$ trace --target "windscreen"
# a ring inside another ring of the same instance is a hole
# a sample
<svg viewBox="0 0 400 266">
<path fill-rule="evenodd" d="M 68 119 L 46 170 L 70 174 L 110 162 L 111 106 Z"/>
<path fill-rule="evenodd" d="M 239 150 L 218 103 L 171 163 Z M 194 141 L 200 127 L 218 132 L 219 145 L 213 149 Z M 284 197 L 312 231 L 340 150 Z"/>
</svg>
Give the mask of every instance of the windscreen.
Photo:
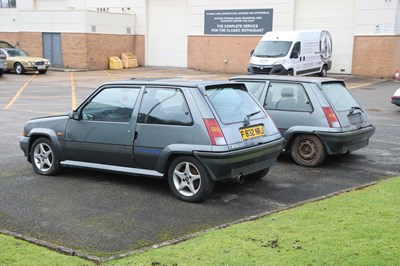
<svg viewBox="0 0 400 266">
<path fill-rule="evenodd" d="M 239 122 L 243 122 L 248 115 L 250 120 L 266 117 L 265 114 L 261 108 L 245 89 L 243 89 L 242 85 L 236 86 L 232 85 L 230 86 L 214 86 L 206 88 L 206 92 L 217 114 L 221 121 L 225 124 L 230 124 Z"/>
<path fill-rule="evenodd" d="M 360 104 L 357 101 L 354 97 L 341 82 L 325 82 L 327 83 L 322 83 L 322 90 L 329 100 L 333 106 L 336 111 L 347 111 L 355 107 L 361 108 Z"/>
<path fill-rule="evenodd" d="M 272 58 L 277 57 L 282 57 L 287 55 L 289 51 L 292 44 L 292 42 L 288 41 L 261 41 L 257 46 L 253 54 L 253 56 L 262 57 Z"/>
</svg>

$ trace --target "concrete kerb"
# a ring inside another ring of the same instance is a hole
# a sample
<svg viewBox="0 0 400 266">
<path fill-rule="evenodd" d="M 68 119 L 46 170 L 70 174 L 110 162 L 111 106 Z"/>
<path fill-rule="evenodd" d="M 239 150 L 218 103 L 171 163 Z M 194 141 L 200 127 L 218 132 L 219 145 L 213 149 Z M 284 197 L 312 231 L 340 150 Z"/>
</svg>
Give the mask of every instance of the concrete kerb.
<svg viewBox="0 0 400 266">
<path fill-rule="evenodd" d="M 107 257 L 100 257 L 94 256 L 62 246 L 27 236 L 14 232 L 0 229 L 0 234 L 11 236 L 49 249 L 69 256 L 76 256 L 89 261 L 92 261 L 98 264 L 104 262 L 123 258 L 128 256 L 142 253 L 152 249 L 155 249 L 174 244 L 180 243 L 200 235 L 245 222 L 252 221 L 284 210 L 288 210 L 297 207 L 310 203 L 319 201 L 333 197 L 341 194 L 363 189 L 377 184 L 379 182 L 372 182 L 357 186 L 356 186 L 331 193 L 292 204 L 279 208 L 273 211 L 268 211 L 246 217 L 214 227 L 177 238 L 159 243 L 136 250 Z"/>
<path fill-rule="evenodd" d="M 81 69 L 65 68 L 52 67 L 48 68 L 49 71 L 62 72 L 87 72 L 90 70 L 86 69 Z"/>
</svg>

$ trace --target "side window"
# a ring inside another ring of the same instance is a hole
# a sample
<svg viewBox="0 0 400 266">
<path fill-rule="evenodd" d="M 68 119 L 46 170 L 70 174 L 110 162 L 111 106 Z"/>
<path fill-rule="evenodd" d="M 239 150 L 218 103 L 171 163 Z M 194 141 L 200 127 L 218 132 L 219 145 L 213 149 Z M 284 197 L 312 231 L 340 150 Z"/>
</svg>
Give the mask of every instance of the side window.
<svg viewBox="0 0 400 266">
<path fill-rule="evenodd" d="M 301 52 L 301 44 L 300 42 L 296 42 L 293 47 L 291 55 L 291 58 L 298 58 Z"/>
<path fill-rule="evenodd" d="M 266 97 L 264 103 L 264 108 L 268 110 L 276 110 L 297 111 L 312 112 L 312 107 L 310 101 L 304 87 L 300 84 L 291 83 L 287 83 L 271 82 L 268 89 Z"/>
<path fill-rule="evenodd" d="M 259 101 L 261 100 L 261 96 L 265 83 L 263 82 L 247 82 L 247 81 L 243 83 L 245 83 L 246 87 L 251 94 Z"/>
<path fill-rule="evenodd" d="M 138 117 L 138 123 L 153 124 L 185 125 L 186 126 L 193 125 L 193 120 L 183 93 L 180 89 L 158 88 L 147 88 L 143 97 Z"/>
<path fill-rule="evenodd" d="M 101 121 L 114 122 L 129 122 L 133 111 L 133 108 L 137 99 L 140 89 L 138 88 L 106 88 L 98 93 L 82 110 L 82 119 L 85 120 Z"/>
<path fill-rule="evenodd" d="M 0 8 L 16 8 L 16 0 L 0 0 Z"/>
</svg>

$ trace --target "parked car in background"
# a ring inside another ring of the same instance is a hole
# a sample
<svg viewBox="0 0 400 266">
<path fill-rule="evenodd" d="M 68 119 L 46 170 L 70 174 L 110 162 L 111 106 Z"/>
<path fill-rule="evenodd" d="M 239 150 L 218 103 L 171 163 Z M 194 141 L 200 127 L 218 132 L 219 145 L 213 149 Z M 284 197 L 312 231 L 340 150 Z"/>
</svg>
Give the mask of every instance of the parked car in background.
<svg viewBox="0 0 400 266">
<path fill-rule="evenodd" d="M 0 48 L 14 48 L 14 46 L 12 46 L 12 45 L 5 41 L 0 40 Z"/>
<path fill-rule="evenodd" d="M 6 56 L 1 50 L 0 52 L 0 75 L 1 77 L 6 70 L 7 70 L 6 60 Z"/>
<path fill-rule="evenodd" d="M 7 58 L 6 57 L 7 63 L 7 71 L 13 71 L 18 74 L 23 74 L 28 71 L 37 71 L 41 74 L 45 74 L 50 66 L 50 62 L 48 59 L 37 57 L 31 57 L 27 55 L 24 51 L 16 48 L 2 48 L 1 51 L 6 54 Z"/>
<path fill-rule="evenodd" d="M 397 89 L 391 98 L 391 103 L 396 105 L 400 107 L 400 88 L 398 89 Z"/>
<path fill-rule="evenodd" d="M 270 117 L 258 102 L 252 97 L 243 84 L 231 82 L 206 82 L 161 80 L 157 81 L 141 80 L 133 80 L 104 84 L 85 100 L 78 108 L 67 115 L 33 119 L 27 122 L 24 129 L 24 135 L 20 140 L 20 146 L 36 172 L 43 175 L 54 175 L 62 166 L 94 169 L 136 175 L 157 177 L 167 179 L 172 193 L 178 198 L 185 201 L 197 202 L 205 199 L 212 193 L 216 181 L 234 181 L 242 183 L 245 178 L 260 179 L 268 173 L 270 167 L 276 164 L 284 140 Z"/>
<path fill-rule="evenodd" d="M 247 88 L 264 107 L 272 117 L 285 139 L 284 150 L 290 153 L 296 163 L 303 166 L 317 166 L 322 163 L 327 155 L 344 154 L 366 147 L 369 143 L 369 139 L 373 135 L 375 128 L 371 123 L 365 110 L 346 87 L 344 82 L 336 79 L 312 77 L 293 77 L 266 75 L 249 75 L 230 78 L 232 80 L 245 83 Z"/>
</svg>

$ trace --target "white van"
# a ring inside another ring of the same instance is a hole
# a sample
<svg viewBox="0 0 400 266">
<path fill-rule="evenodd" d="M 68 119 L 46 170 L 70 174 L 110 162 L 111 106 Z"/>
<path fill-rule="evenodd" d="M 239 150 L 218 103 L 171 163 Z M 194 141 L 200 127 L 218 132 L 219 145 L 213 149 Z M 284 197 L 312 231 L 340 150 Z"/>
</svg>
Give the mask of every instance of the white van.
<svg viewBox="0 0 400 266">
<path fill-rule="evenodd" d="M 249 74 L 305 75 L 318 74 L 324 77 L 331 68 L 332 40 L 330 33 L 326 30 L 315 30 L 311 31 L 275 31 L 267 32 L 262 38 L 256 48 L 251 54 L 251 58 L 248 67 Z"/>
</svg>

